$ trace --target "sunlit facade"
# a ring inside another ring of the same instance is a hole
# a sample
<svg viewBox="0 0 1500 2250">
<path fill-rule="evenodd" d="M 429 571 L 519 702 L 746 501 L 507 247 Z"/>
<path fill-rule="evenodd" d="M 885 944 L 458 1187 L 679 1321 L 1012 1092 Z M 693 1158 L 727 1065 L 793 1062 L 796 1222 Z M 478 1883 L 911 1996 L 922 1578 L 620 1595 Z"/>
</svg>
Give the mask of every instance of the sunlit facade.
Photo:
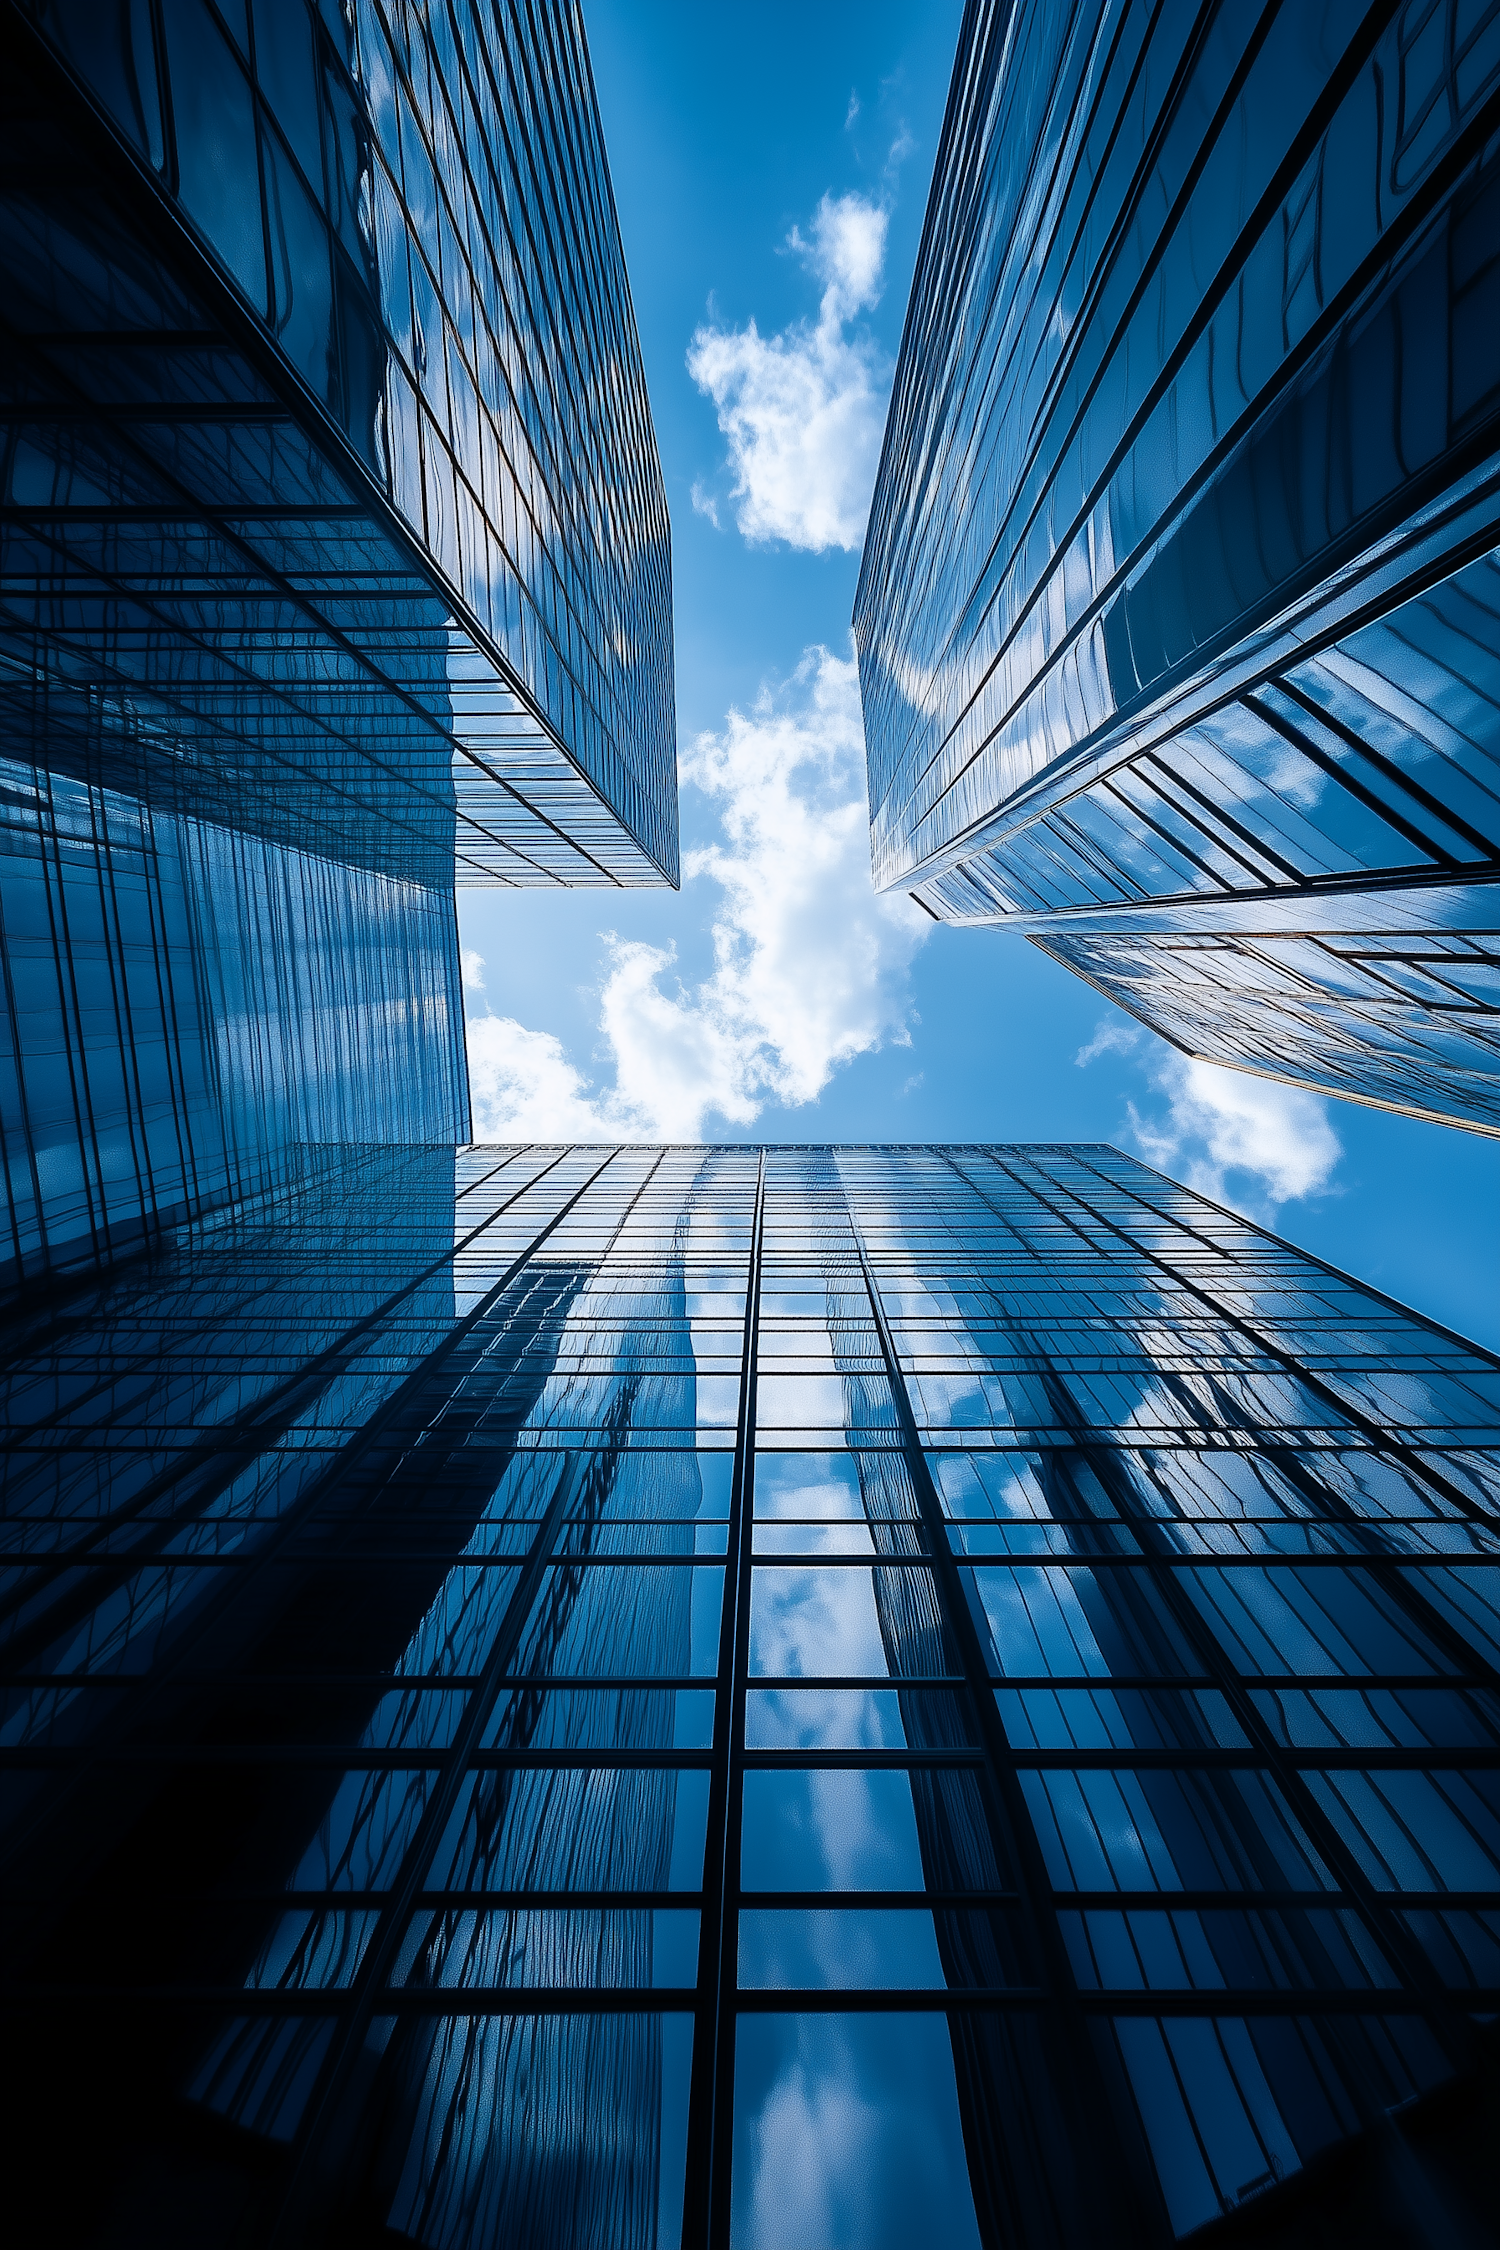
<svg viewBox="0 0 1500 2250">
<path fill-rule="evenodd" d="M 1031 2250 L 1492 2240 L 1493 2025 L 1500 2000 L 1500 1372 L 1487 1356 L 1106 1147 L 584 1147 L 313 1151 L 295 1182 L 204 1219 L 52 1320 L 22 1313 L 8 1333 L 4 1712 L 8 2120 L 63 2243 L 310 2245 L 412 2241 L 436 2250 L 965 2246 Z"/>
<path fill-rule="evenodd" d="M 1356 14 L 1328 3 L 1211 9 L 969 0 L 901 353 L 856 606 L 877 884 L 906 888 L 938 919 L 1022 933 L 1188 1052 L 1359 1100 L 1500 1132 L 1500 10 L 1459 0 L 1405 0 Z"/>
<path fill-rule="evenodd" d="M 0 444 L 0 759 L 3 769 L 4 1110 L 13 1273 L 59 1272 L 115 1252 L 255 1181 L 295 1142 L 454 1142 L 468 1133 L 454 882 L 541 886 L 671 884 L 678 878 L 669 527 L 583 30 L 572 6 L 419 9 L 364 0 L 139 0 L 100 9 L 72 0 L 0 0 L 5 429 Z"/>
</svg>

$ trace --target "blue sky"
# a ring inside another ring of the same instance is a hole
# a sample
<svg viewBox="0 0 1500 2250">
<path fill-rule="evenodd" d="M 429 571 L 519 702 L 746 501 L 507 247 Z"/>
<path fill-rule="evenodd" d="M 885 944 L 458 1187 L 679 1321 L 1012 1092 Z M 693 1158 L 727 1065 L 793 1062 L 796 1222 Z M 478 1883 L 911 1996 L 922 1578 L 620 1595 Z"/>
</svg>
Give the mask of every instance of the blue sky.
<svg viewBox="0 0 1500 2250">
<path fill-rule="evenodd" d="M 1258 1079 L 1191 1066 L 1021 939 L 935 927 L 901 898 L 876 901 L 869 885 L 858 708 L 849 635 L 860 535 L 957 35 L 959 5 L 761 1 L 753 16 L 660 0 L 587 0 L 586 19 L 673 523 L 678 713 L 685 879 L 681 893 L 461 893 L 477 1133 L 483 1138 L 1108 1139 L 1233 1204 L 1294 1241 L 1481 1341 L 1500 1344 L 1500 1146 L 1477 1136 L 1293 1093 Z"/>
</svg>

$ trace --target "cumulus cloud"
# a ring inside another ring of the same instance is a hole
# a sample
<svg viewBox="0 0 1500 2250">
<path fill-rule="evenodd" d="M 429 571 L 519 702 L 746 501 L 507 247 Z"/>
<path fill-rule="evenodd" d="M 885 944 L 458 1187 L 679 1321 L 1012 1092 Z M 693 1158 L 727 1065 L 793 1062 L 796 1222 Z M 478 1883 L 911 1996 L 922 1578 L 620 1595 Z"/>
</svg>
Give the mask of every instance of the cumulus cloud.
<svg viewBox="0 0 1500 2250">
<path fill-rule="evenodd" d="M 510 1017 L 470 1015 L 466 1027 L 474 1132 L 478 1140 L 564 1141 L 624 1138 L 627 1128 L 614 1129 L 555 1034 L 533 1031 Z"/>
<path fill-rule="evenodd" d="M 1101 1017 L 1090 1040 L 1074 1057 L 1079 1068 L 1108 1055 L 1130 1056 L 1168 1102 L 1167 1113 L 1143 1116 L 1133 1101 L 1126 1103 L 1130 1135 L 1150 1162 L 1215 1200 L 1234 1202 L 1229 1175 L 1247 1175 L 1262 1199 L 1272 1207 L 1326 1191 L 1343 1152 L 1322 1099 L 1287 1085 L 1184 1056 L 1138 1026 Z"/>
<path fill-rule="evenodd" d="M 483 968 L 485 963 L 482 956 L 474 949 L 464 949 L 461 955 L 461 973 L 463 986 L 467 989 L 478 991 L 484 990 Z"/>
<path fill-rule="evenodd" d="M 909 1043 L 907 970 L 933 924 L 906 897 L 877 898 L 869 879 L 862 726 L 855 664 L 815 647 L 781 691 L 764 690 L 748 713 L 731 710 L 721 731 L 703 735 L 684 752 L 680 771 L 718 810 L 721 840 L 684 854 L 684 878 L 718 887 L 711 925 L 714 970 L 695 986 L 682 983 L 672 949 L 606 936 L 607 969 L 600 997 L 599 1029 L 613 1065 L 611 1082 L 593 1088 L 553 1036 L 494 1015 L 469 1020 L 470 1073 L 476 1136 L 482 1139 L 698 1139 L 710 1115 L 748 1126 L 770 1100 L 794 1107 L 816 1099 L 839 1066 L 888 1042 Z"/>
<path fill-rule="evenodd" d="M 763 337 L 753 318 L 743 330 L 701 325 L 694 334 L 686 362 L 696 384 L 712 399 L 728 445 L 737 525 L 751 541 L 779 540 L 808 551 L 857 548 L 863 535 L 883 429 L 889 369 L 872 337 L 848 331 L 859 313 L 874 306 L 881 293 L 888 215 L 885 209 L 856 192 L 837 197 L 825 194 L 806 237 L 795 226 L 786 241 L 823 285 L 818 318 Z"/>
<path fill-rule="evenodd" d="M 1271 1206 L 1326 1191 L 1343 1152 L 1322 1099 L 1298 1089 L 1169 1051 L 1152 1074 L 1170 1104 L 1167 1116 L 1142 1118 L 1134 1103 L 1128 1104 L 1132 1135 L 1148 1160 L 1214 1200 L 1233 1201 L 1225 1176 L 1247 1173 Z"/>
</svg>

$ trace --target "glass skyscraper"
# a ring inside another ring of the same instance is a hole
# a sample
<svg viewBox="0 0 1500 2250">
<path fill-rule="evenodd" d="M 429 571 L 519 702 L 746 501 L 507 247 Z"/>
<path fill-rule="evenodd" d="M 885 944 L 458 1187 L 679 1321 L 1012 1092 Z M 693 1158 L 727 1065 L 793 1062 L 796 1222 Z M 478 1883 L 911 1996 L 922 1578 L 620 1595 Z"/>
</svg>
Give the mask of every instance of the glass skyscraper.
<svg viewBox="0 0 1500 2250">
<path fill-rule="evenodd" d="M 1230 6 L 968 0 L 917 269 L 856 601 L 876 883 L 907 888 L 936 918 L 1022 933 L 1188 1052 L 1381 1106 L 1500 1132 L 1500 10 L 1479 0 L 1275 0 Z"/>
<path fill-rule="evenodd" d="M 428 2245 L 430 2250 L 978 2246 L 991 2250 L 1493 2242 L 1494 2024 L 1500 1993 L 1500 1367 L 1484 1354 L 1107 1147 L 534 1147 L 305 1150 L 295 1176 L 201 1216 L 125 1269 L 14 1314 L 8 1331 L 4 1717 L 7 2119 L 15 2169 L 46 2204 L 48 2245 Z"/>
<path fill-rule="evenodd" d="M 4 765 L 1 1041 L 11 1275 L 82 1268 L 276 1174 L 298 1144 L 462 1140 L 468 1121 L 454 884 L 674 884 L 678 875 L 668 524 L 585 42 L 574 6 L 368 0 L 0 0 L 0 311 L 5 343 L 0 451 L 0 765 Z"/>
</svg>

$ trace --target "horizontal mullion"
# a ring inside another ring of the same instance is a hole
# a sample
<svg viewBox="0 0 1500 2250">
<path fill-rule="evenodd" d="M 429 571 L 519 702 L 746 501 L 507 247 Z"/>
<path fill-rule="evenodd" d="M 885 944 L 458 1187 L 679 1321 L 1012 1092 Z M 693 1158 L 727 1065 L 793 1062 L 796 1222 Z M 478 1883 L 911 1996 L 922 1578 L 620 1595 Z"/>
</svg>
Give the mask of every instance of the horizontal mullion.
<svg viewBox="0 0 1500 2250">
<path fill-rule="evenodd" d="M 1343 1690 L 1364 1693 L 1380 1690 L 1465 1690 L 1489 1686 L 1488 1682 L 1456 1670 L 1415 1674 L 1308 1673 L 1266 1675 L 1243 1672 L 1233 1674 L 1236 1687 L 1270 1693 Z M 1081 1692 L 1148 1691 L 1161 1694 L 1183 1691 L 1223 1690 L 1222 1679 L 1207 1674 L 1091 1674 L 1081 1672 L 1065 1674 L 1032 1674 L 1010 1673 L 991 1675 L 991 1687 L 1013 1690 Z"/>
<path fill-rule="evenodd" d="M 1404 1988 L 1178 1988 L 1069 1991 L 1064 2004 L 1041 1988 L 901 1988 L 890 1990 L 779 1987 L 738 1990 L 735 2005 L 740 2013 L 793 2013 L 960 2012 L 1078 2007 L 1093 2015 L 1178 2018 L 1354 2016 L 1358 2017 L 1488 2015 L 1500 2008 L 1500 1986 L 1417 1993 Z"/>
<path fill-rule="evenodd" d="M 1020 1892 L 1002 1889 L 940 1890 L 755 1890 L 735 1886 L 733 1894 L 740 1909 L 779 1909 L 805 1911 L 829 1909 L 848 1909 L 884 1911 L 922 1909 L 949 1910 L 1014 1906 L 1020 1904 Z"/>
<path fill-rule="evenodd" d="M 1184 1770 L 1223 1768 L 1274 1770 L 1279 1767 L 1302 1771 L 1343 1770 L 1377 1770 L 1490 1769 L 1500 1766 L 1500 1747 L 1469 1750 L 1458 1748 L 1424 1749 L 1369 1749 L 1345 1746 L 1331 1749 L 1291 1750 L 1279 1747 L 1273 1753 L 1228 1749 L 1199 1752 L 1195 1750 L 1014 1751 L 1012 1761 L 1017 1768 L 1043 1770 L 1174 1768 Z"/>
<path fill-rule="evenodd" d="M 41 1748 L 0 1752 L 0 1770 L 110 1768 L 144 1766 L 281 1766 L 402 1773 L 435 1769 L 451 1759 L 451 1745 L 413 1746 L 405 1750 L 364 1749 L 358 1745 L 165 1743 L 123 1746 L 104 1755 L 84 1745 L 51 1751 Z M 467 1761 L 464 1771 L 530 1767 L 572 1770 L 700 1770 L 712 1765 L 710 1751 L 576 1749 L 512 1751 L 502 1749 L 474 1751 Z"/>
<path fill-rule="evenodd" d="M 1417 1992 L 1402 1988 L 1250 1988 L 1079 1990 L 1061 2002 L 1041 1987 L 951 1987 L 885 1988 L 739 1988 L 734 2003 L 737 2013 L 936 2013 L 1045 2010 L 1067 2005 L 1095 2015 L 1166 2018 L 1464 2016 L 1500 2012 L 1500 1986 Z M 372 2015 L 452 2019 L 567 2014 L 669 2013 L 697 2015 L 699 2006 L 693 1986 L 380 1989 L 370 2001 Z M 13 1988 L 0 1996 L 0 2011 L 13 2016 L 73 2009 L 151 2009 L 269 2019 L 346 2014 L 354 2004 L 349 1988 L 265 1991 L 237 1987 L 115 1986 L 88 1984 Z"/>
<path fill-rule="evenodd" d="M 1466 1552 L 1372 1555 L 1366 1552 L 1255 1553 L 1221 1554 L 1216 1552 L 1161 1554 L 1064 1554 L 1039 1550 L 1032 1554 L 979 1553 L 955 1549 L 956 1557 L 965 1568 L 1048 1567 L 1062 1569 L 1220 1569 L 1336 1568 L 1348 1571 L 1389 1573 L 1393 1570 L 1464 1567 L 1500 1569 L 1500 1553 Z"/>
<path fill-rule="evenodd" d="M 986 1755 L 982 1747 L 904 1748 L 855 1749 L 815 1746 L 805 1748 L 745 1749 L 739 1761 L 747 1768 L 804 1770 L 901 1769 L 984 1764 Z"/>
<path fill-rule="evenodd" d="M 847 1674 L 774 1676 L 750 1673 L 747 1683 L 749 1690 L 795 1694 L 804 1692 L 936 1689 L 957 1693 L 963 1691 L 965 1683 L 960 1674 L 929 1675 Z"/>
<path fill-rule="evenodd" d="M 370 522 L 370 510 L 358 504 L 238 504 L 231 508 L 198 511 L 190 505 L 163 502 L 158 505 L 111 505 L 106 502 L 39 506 L 10 502 L 0 506 L 0 521 L 76 524 L 89 523 L 204 528 L 217 540 L 220 522 L 233 530 L 242 525 L 319 524 L 326 522 Z M 400 574 L 409 581 L 413 574 L 408 570 Z"/>
<path fill-rule="evenodd" d="M 152 2009 L 270 2019 L 311 2016 L 336 2017 L 352 2009 L 355 1996 L 348 1987 L 282 1991 L 238 1987 L 114 1986 L 96 1985 L 13 1988 L 0 1993 L 0 2014 L 30 2014 L 39 2008 L 60 2011 L 85 2005 L 91 2009 Z M 571 2013 L 696 2013 L 693 1986 L 672 1987 L 489 1988 L 431 1990 L 377 1989 L 370 2010 L 376 2016 L 396 2014 L 452 2018 Z"/>
<path fill-rule="evenodd" d="M 1018 1770 L 1276 1770 L 1279 1766 L 1299 1770 L 1374 1770 L 1491 1769 L 1500 1766 L 1500 1746 L 1482 1749 L 1364 1750 L 1347 1746 L 1328 1750 L 1277 1750 L 1272 1754 L 1250 1745 L 1243 1748 L 1197 1748 L 1017 1749 L 1001 1762 Z M 931 1753 L 915 1751 L 848 1756 L 843 1762 L 921 1766 L 964 1761 L 977 1753 Z M 777 1762 L 819 1766 L 836 1763 L 832 1754 L 777 1754 Z M 746 1763 L 767 1762 L 764 1754 L 746 1754 Z"/>
<path fill-rule="evenodd" d="M 159 402 L 76 402 L 49 398 L 44 401 L 20 401 L 0 406 L 0 425 L 45 427 L 54 425 L 125 424 L 168 426 L 180 423 L 207 425 L 289 423 L 293 418 L 289 407 L 280 401 L 236 401 L 166 400 Z M 16 511 L 24 516 L 32 512 L 23 508 Z"/>
</svg>

